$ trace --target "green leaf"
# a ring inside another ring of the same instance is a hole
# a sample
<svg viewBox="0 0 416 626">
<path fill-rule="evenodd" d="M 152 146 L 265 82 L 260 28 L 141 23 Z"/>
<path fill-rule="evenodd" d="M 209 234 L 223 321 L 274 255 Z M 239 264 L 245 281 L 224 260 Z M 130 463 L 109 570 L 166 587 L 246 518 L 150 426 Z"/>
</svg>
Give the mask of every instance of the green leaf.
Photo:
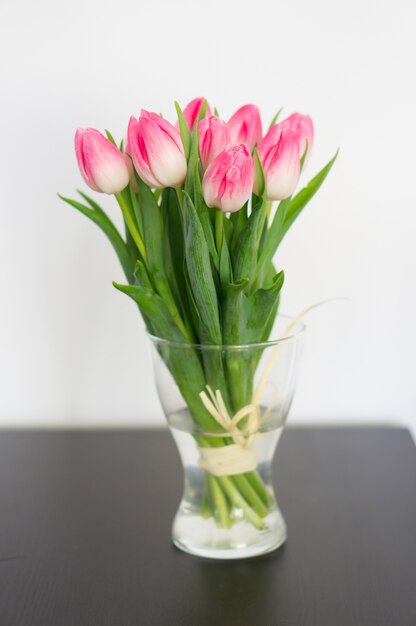
<svg viewBox="0 0 416 626">
<path fill-rule="evenodd" d="M 194 127 L 196 128 L 197 125 L 199 121 L 201 121 L 205 117 L 208 104 L 207 100 L 205 98 L 204 100 L 200 110 L 199 114 L 196 121 L 195 120 Z"/>
<path fill-rule="evenodd" d="M 257 244 L 258 226 L 262 223 L 263 215 L 262 210 L 257 210 L 251 214 L 238 239 L 233 261 L 234 275 L 235 282 L 239 282 L 249 277 L 250 283 L 256 269 L 257 257 Z"/>
<path fill-rule="evenodd" d="M 262 197 L 264 193 L 265 189 L 265 178 L 263 170 L 258 153 L 257 148 L 255 146 L 253 154 L 255 166 L 255 174 L 257 182 L 257 196 Z"/>
<path fill-rule="evenodd" d="M 202 323 L 196 303 L 193 295 L 192 288 L 186 263 L 184 260 L 183 274 L 186 286 L 186 297 L 189 304 L 189 308 L 190 318 L 192 322 L 195 332 L 197 336 L 197 342 L 202 345 L 210 343 L 209 338 L 206 332 L 205 328 Z"/>
<path fill-rule="evenodd" d="M 223 336 L 224 344 L 229 345 L 238 345 L 244 342 L 245 316 L 245 312 L 243 308 L 243 302 L 245 298 L 244 291 L 249 283 L 249 279 L 247 278 L 235 283 L 231 283 L 226 286 L 225 290 L 225 297 L 223 305 Z"/>
<path fill-rule="evenodd" d="M 164 224 L 164 238 L 162 243 L 163 247 L 164 264 L 167 278 L 175 301 L 178 307 L 181 316 L 188 330 L 189 341 L 194 343 L 195 339 L 193 331 L 192 321 L 186 284 L 183 271 L 184 259 L 184 238 L 181 214 L 177 196 L 175 190 L 167 187 L 163 192 L 161 202 L 161 208 Z"/>
<path fill-rule="evenodd" d="M 269 129 L 273 127 L 276 123 L 283 109 L 283 107 L 279 109 L 272 119 L 270 125 L 269 124 Z"/>
<path fill-rule="evenodd" d="M 219 260 L 215 242 L 213 228 L 208 209 L 203 197 L 201 181 L 199 173 L 199 159 L 197 159 L 194 165 L 194 175 L 193 179 L 194 187 L 194 203 L 205 237 L 212 260 L 217 270 L 219 269 Z"/>
<path fill-rule="evenodd" d="M 269 261 L 263 271 L 263 279 L 259 285 L 262 289 L 263 288 L 267 289 L 272 286 L 274 277 L 277 273 L 276 269 L 272 261 Z"/>
<path fill-rule="evenodd" d="M 338 149 L 334 156 L 310 182 L 294 197 L 290 203 L 286 213 L 281 235 L 279 243 L 295 220 L 306 205 L 319 189 L 330 171 L 338 155 L 339 151 Z"/>
<path fill-rule="evenodd" d="M 224 343 L 228 344 L 237 345 L 262 342 L 270 320 L 274 323 L 274 309 L 284 282 L 284 273 L 282 271 L 275 275 L 269 288 L 262 288 L 251 294 L 247 295 L 248 279 L 228 286 L 225 291 L 226 295 L 224 303 L 223 327 Z"/>
<path fill-rule="evenodd" d="M 127 234 L 126 236 L 128 245 L 132 238 L 139 253 L 139 258 L 142 258 L 146 262 L 147 257 L 142 235 L 140 234 L 134 212 L 132 201 L 129 190 L 129 186 L 128 186 L 119 193 L 115 194 L 115 197 L 120 207 L 124 220 Z"/>
<path fill-rule="evenodd" d="M 308 151 L 309 147 L 309 143 L 307 139 L 306 138 L 306 142 L 305 149 L 301 157 L 300 162 L 300 170 L 302 173 L 304 165 L 305 161 Z"/>
<path fill-rule="evenodd" d="M 287 198 L 279 203 L 274 216 L 270 227 L 263 242 L 262 249 L 257 265 L 255 286 L 261 285 L 262 283 L 264 269 L 273 257 L 278 245 L 279 236 L 282 229 L 287 209 L 292 198 Z"/>
<path fill-rule="evenodd" d="M 153 289 L 137 285 L 123 285 L 113 281 L 114 287 L 127 295 L 131 298 L 138 304 L 143 315 L 152 320 L 153 325 L 155 328 L 159 337 L 172 341 L 183 342 L 187 340 L 180 331 L 174 321 L 165 303 L 161 297 L 157 295 Z"/>
<path fill-rule="evenodd" d="M 205 377 L 207 382 L 213 389 L 221 391 L 223 399 L 227 407 L 229 407 L 229 401 L 228 392 L 222 359 L 222 352 L 220 348 L 216 349 L 214 345 L 210 350 L 205 349 L 201 351 L 201 355 L 205 372 Z M 202 320 L 198 307 L 193 295 L 192 285 L 186 265 L 184 271 L 188 288 L 191 314 L 195 328 L 197 332 L 200 345 L 212 344 L 212 340 L 206 327 Z"/>
<path fill-rule="evenodd" d="M 280 271 L 273 279 L 272 286 L 267 289 L 262 288 L 256 291 L 247 301 L 246 328 L 246 333 L 245 338 L 249 343 L 254 342 L 259 342 L 263 341 L 264 333 L 271 318 L 274 323 L 274 307 L 279 297 L 284 281 L 284 272 Z"/>
<path fill-rule="evenodd" d="M 162 358 L 171 372 L 196 422 L 211 432 L 217 432 L 222 429 L 205 409 L 200 400 L 199 393 L 205 389 L 206 380 L 199 356 L 192 346 L 183 344 L 186 340 L 176 325 L 168 309 L 162 299 L 152 289 L 139 286 L 130 286 L 113 283 L 116 288 L 130 297 L 138 304 L 143 316 L 151 321 L 155 334 L 159 337 L 176 343 L 170 344 L 160 344 L 157 348 Z M 218 371 L 218 381 L 224 381 L 224 376 L 218 368 L 218 359 L 221 359 L 221 351 L 213 350 L 207 357 L 214 373 Z"/>
<path fill-rule="evenodd" d="M 176 101 L 174 103 L 178 118 L 181 137 L 185 155 L 187 160 L 189 156 L 191 140 L 191 135 L 190 130 L 184 117 L 180 105 Z"/>
<path fill-rule="evenodd" d="M 125 244 L 129 255 L 131 260 L 133 269 L 137 259 L 141 257 L 141 255 L 124 219 L 125 231 Z M 77 190 L 83 199 L 96 211 L 102 214 L 108 218 L 106 214 L 100 206 L 95 201 L 82 191 Z"/>
<path fill-rule="evenodd" d="M 185 257 L 184 240 L 184 234 L 179 203 L 175 190 L 171 188 L 167 188 L 163 192 L 161 208 L 163 216 L 165 228 L 165 236 L 168 240 L 169 248 L 166 264 L 170 266 L 167 273 L 169 280 L 172 284 L 172 289 L 174 292 L 179 306 L 182 311 L 185 318 L 190 319 L 189 305 L 187 295 L 187 288 L 183 269 Z"/>
<path fill-rule="evenodd" d="M 59 198 L 82 213 L 97 225 L 105 234 L 111 243 L 119 259 L 127 279 L 129 283 L 134 281 L 133 273 L 134 265 L 129 253 L 125 242 L 112 222 L 101 208 L 96 205 L 98 209 L 91 208 L 77 201 L 58 194 Z M 91 203 L 94 201 L 87 200 Z"/>
<path fill-rule="evenodd" d="M 169 282 L 165 266 L 164 249 L 163 245 L 164 237 L 164 226 L 161 208 L 157 202 L 152 192 L 146 184 L 139 179 L 138 181 L 139 189 L 139 199 L 141 210 L 143 225 L 143 234 L 145 243 L 147 259 L 146 263 L 148 268 L 150 278 L 155 289 L 164 301 L 170 313 L 182 334 L 190 340 L 191 335 L 179 313 L 178 306 L 174 298 Z"/>
<path fill-rule="evenodd" d="M 209 251 L 202 227 L 193 203 L 187 192 L 184 192 L 184 207 L 187 213 L 185 243 L 185 257 L 192 293 L 199 316 L 211 343 L 221 344 L 221 335 L 218 306 L 217 295 L 212 274 Z"/>
<path fill-rule="evenodd" d="M 104 215 L 106 215 L 107 219 L 110 219 L 106 214 L 99 204 L 81 190 L 77 190 L 77 191 L 82 198 L 91 206 L 91 208 L 100 213 Z"/>
<path fill-rule="evenodd" d="M 290 227 L 306 205 L 319 189 L 332 167 L 338 155 L 338 150 L 334 156 L 322 169 L 295 197 L 284 200 L 280 203 L 268 232 L 263 251 L 258 262 L 255 276 L 260 277 L 264 268 L 273 257 L 282 240 Z M 257 277 L 256 282 L 259 282 Z"/>
<path fill-rule="evenodd" d="M 238 239 L 248 219 L 247 214 L 248 203 L 246 203 L 240 210 L 230 214 L 230 221 L 233 227 L 231 241 L 231 252 L 234 256 L 236 246 L 238 242 Z"/>
<path fill-rule="evenodd" d="M 234 344 L 241 345 L 263 342 L 268 338 L 275 319 L 279 302 L 280 293 L 283 283 L 283 271 L 274 277 L 272 285 L 269 289 L 260 289 L 255 293 L 247 296 L 243 291 L 245 285 L 239 284 L 240 291 L 228 292 L 226 316 L 227 321 L 224 325 L 224 331 Z M 233 406 L 236 410 L 251 400 L 254 375 L 263 350 L 260 348 L 246 353 L 232 351 L 226 354 L 227 374 Z"/>
<path fill-rule="evenodd" d="M 231 284 L 233 280 L 232 271 L 232 264 L 227 242 L 227 237 L 223 235 L 221 250 L 220 259 L 219 270 L 221 285 Z"/>
<path fill-rule="evenodd" d="M 188 165 L 187 174 L 184 186 L 185 191 L 187 192 L 194 202 L 195 186 L 195 180 L 196 176 L 199 176 L 197 166 L 198 166 L 199 152 L 198 139 L 198 135 L 196 129 L 194 129 L 191 135 L 190 151 L 189 152 Z"/>
<path fill-rule="evenodd" d="M 149 289 L 153 289 L 145 266 L 141 260 L 137 260 L 134 272 L 135 284 L 138 286 Z"/>
<path fill-rule="evenodd" d="M 109 130 L 105 129 L 105 132 L 108 139 L 111 143 L 117 147 L 117 144 Z"/>
<path fill-rule="evenodd" d="M 162 298 L 166 280 L 162 245 L 163 237 L 163 220 L 161 210 L 152 192 L 146 184 L 140 180 L 139 183 L 139 196 L 140 210 L 143 226 L 143 233 L 147 256 L 147 264 L 152 281 L 155 288 L 159 292 Z M 161 286 L 162 293 L 159 291 Z"/>
<path fill-rule="evenodd" d="M 238 345 L 245 344 L 246 326 L 246 314 L 245 305 L 247 298 L 243 292 L 249 284 L 249 278 L 230 285 L 225 289 L 225 298 L 223 306 L 223 331 L 224 343 L 227 345 Z M 252 390 L 251 362 L 250 353 L 237 350 L 229 350 L 225 354 L 226 373 L 227 377 L 230 399 L 232 403 L 233 411 L 237 411 L 245 405 L 250 402 Z"/>
</svg>

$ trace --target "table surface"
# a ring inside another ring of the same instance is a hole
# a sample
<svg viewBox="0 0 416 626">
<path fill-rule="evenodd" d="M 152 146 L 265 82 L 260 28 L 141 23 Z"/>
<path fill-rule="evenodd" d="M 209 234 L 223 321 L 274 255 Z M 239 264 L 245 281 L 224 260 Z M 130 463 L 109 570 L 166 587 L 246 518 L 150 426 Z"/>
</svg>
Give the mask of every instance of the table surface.
<svg viewBox="0 0 416 626">
<path fill-rule="evenodd" d="M 167 431 L 132 431 L 0 432 L 0 626 L 222 626 L 408 626 L 416 625 L 416 449 L 408 432 L 402 428 L 288 428 L 279 445 L 274 466 L 274 479 L 279 502 L 288 525 L 289 541 L 275 553 L 255 559 L 230 562 L 212 561 L 186 555 L 170 544 L 170 524 L 181 494 L 181 469 L 175 446 Z"/>
</svg>

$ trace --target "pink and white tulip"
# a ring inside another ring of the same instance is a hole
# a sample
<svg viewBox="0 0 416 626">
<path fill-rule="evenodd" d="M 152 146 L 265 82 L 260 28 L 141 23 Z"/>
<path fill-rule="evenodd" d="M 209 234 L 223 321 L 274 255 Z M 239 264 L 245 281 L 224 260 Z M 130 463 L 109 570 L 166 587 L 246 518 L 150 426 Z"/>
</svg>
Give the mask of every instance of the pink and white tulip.
<svg viewBox="0 0 416 626">
<path fill-rule="evenodd" d="M 203 196 L 208 207 L 215 207 L 224 212 L 234 212 L 241 209 L 250 196 L 253 184 L 253 160 L 247 148 L 243 143 L 237 146 L 229 146 L 218 155 L 210 164 L 205 173 L 202 183 Z"/>
<path fill-rule="evenodd" d="M 186 105 L 183 111 L 184 118 L 188 125 L 191 131 L 192 130 L 200 114 L 205 98 L 200 97 L 194 99 Z M 205 117 L 211 115 L 212 113 L 208 103 L 207 104 L 205 112 Z"/>
<path fill-rule="evenodd" d="M 256 105 L 249 104 L 241 107 L 235 112 L 228 122 L 228 127 L 230 134 L 231 142 L 236 145 L 244 143 L 251 153 L 255 145 L 259 143 L 262 137 L 262 126 L 259 109 Z"/>
<path fill-rule="evenodd" d="M 258 146 L 258 155 L 264 171 L 266 196 L 270 200 L 282 200 L 288 197 L 294 192 L 300 176 L 300 163 L 299 134 L 288 125 L 283 123 L 273 126 L 262 140 Z M 255 183 L 255 191 L 257 186 Z"/>
<path fill-rule="evenodd" d="M 297 113 L 294 113 L 280 123 L 290 128 L 298 135 L 299 145 L 299 151 L 301 158 L 304 154 L 307 147 L 307 153 L 305 157 L 304 166 L 305 166 L 309 158 L 314 142 L 314 127 L 313 122 L 310 116 Z"/>
<path fill-rule="evenodd" d="M 213 159 L 230 144 L 230 134 L 226 123 L 215 116 L 210 116 L 203 119 L 198 123 L 197 128 L 199 135 L 199 150 L 203 168 L 206 169 Z"/>
<path fill-rule="evenodd" d="M 128 128 L 126 152 L 131 156 L 135 167 L 142 180 L 152 188 L 179 187 L 185 179 L 187 170 L 187 164 L 179 131 L 174 126 L 157 114 L 142 110 L 139 120 L 131 116 Z"/>
<path fill-rule="evenodd" d="M 127 159 L 114 144 L 105 137 L 96 129 L 88 128 L 86 129 L 77 129 L 75 136 L 75 148 L 78 165 L 81 173 L 85 181 L 93 190 L 109 194 L 116 194 L 123 190 L 129 183 L 129 172 Z"/>
</svg>

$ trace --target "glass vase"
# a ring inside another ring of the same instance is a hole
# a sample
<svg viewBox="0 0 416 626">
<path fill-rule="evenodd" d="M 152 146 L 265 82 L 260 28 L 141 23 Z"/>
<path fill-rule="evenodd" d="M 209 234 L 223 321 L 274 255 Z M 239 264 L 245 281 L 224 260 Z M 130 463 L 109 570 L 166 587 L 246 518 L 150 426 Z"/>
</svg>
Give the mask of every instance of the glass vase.
<svg viewBox="0 0 416 626">
<path fill-rule="evenodd" d="M 286 523 L 278 506 L 272 482 L 272 461 L 293 399 L 305 326 L 300 322 L 279 314 L 272 336 L 277 338 L 261 343 L 237 346 L 195 345 L 173 342 L 151 336 L 153 362 L 157 388 L 160 400 L 183 464 L 184 472 L 183 496 L 173 522 L 172 539 L 177 547 L 191 554 L 218 559 L 234 559 L 252 557 L 272 551 L 283 544 L 287 535 Z"/>
</svg>

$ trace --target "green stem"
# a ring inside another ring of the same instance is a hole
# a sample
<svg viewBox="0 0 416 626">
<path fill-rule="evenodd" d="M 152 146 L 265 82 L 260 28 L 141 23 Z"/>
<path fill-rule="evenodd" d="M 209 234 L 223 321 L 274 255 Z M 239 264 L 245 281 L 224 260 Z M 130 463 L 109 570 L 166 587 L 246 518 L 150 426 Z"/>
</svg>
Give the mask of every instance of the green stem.
<svg viewBox="0 0 416 626">
<path fill-rule="evenodd" d="M 217 479 L 225 492 L 235 506 L 242 509 L 246 518 L 257 528 L 261 529 L 265 528 L 265 523 L 261 518 L 248 504 L 229 476 L 219 476 Z"/>
<path fill-rule="evenodd" d="M 143 240 L 134 221 L 132 214 L 123 197 L 121 193 L 115 194 L 115 195 L 115 196 L 119 205 L 128 228 L 137 247 L 145 263 L 146 263 L 147 259 L 146 252 Z"/>
<path fill-rule="evenodd" d="M 240 492 L 244 497 L 247 501 L 261 517 L 266 517 L 269 511 L 267 507 L 257 493 L 245 476 L 241 474 L 232 477 L 235 484 L 238 488 Z"/>
<path fill-rule="evenodd" d="M 218 515 L 218 521 L 222 527 L 227 528 L 231 526 L 231 521 L 229 517 L 227 504 L 226 499 L 222 490 L 220 486 L 217 481 L 221 480 L 209 474 L 208 477 L 209 482 L 214 503 L 216 507 L 216 511 Z"/>
<path fill-rule="evenodd" d="M 270 501 L 270 497 L 266 490 L 263 482 L 257 471 L 248 472 L 243 474 L 266 506 L 270 506 L 271 502 Z"/>
<path fill-rule="evenodd" d="M 213 515 L 213 510 L 211 493 L 209 481 L 207 473 L 205 475 L 205 487 L 202 501 L 200 507 L 200 513 L 203 518 L 207 519 Z"/>
<path fill-rule="evenodd" d="M 137 194 L 134 191 L 131 186 L 129 186 L 130 190 L 130 197 L 133 211 L 136 221 L 138 228 L 139 233 L 142 238 L 143 234 L 143 221 Z"/>
</svg>

